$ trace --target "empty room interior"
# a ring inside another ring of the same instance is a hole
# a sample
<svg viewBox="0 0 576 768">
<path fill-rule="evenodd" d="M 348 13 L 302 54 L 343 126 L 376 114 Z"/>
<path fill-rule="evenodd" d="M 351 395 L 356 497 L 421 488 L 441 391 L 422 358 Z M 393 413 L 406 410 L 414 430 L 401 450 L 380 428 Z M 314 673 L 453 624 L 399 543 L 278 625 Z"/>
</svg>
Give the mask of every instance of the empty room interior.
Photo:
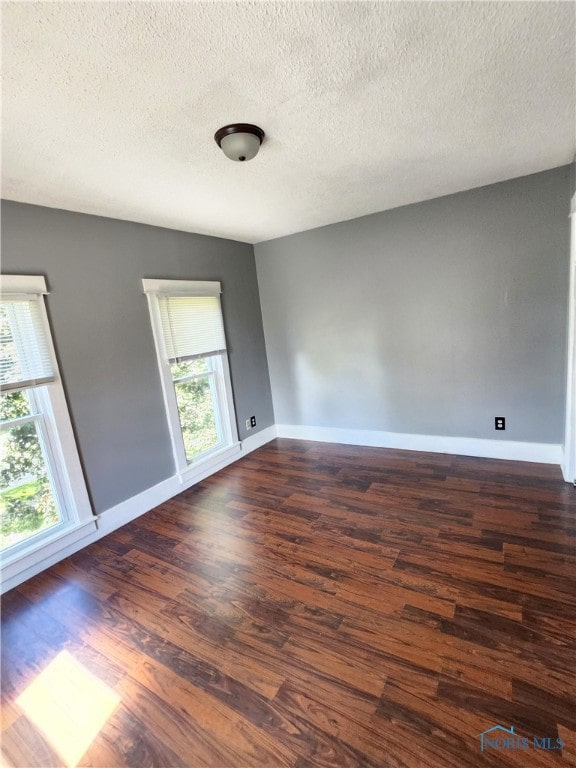
<svg viewBox="0 0 576 768">
<path fill-rule="evenodd" d="M 2 2 L 2 172 L 0 343 L 0 482 L 2 765 L 8 768 L 452 768 L 576 766 L 576 266 L 575 4 L 571 2 L 280 2 Z"/>
</svg>

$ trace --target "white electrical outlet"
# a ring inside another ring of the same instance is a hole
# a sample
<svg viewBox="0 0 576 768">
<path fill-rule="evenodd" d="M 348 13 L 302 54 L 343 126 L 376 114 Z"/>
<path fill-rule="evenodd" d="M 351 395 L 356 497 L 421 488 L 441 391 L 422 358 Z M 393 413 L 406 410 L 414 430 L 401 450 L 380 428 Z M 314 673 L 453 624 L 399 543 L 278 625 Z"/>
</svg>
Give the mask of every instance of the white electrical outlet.
<svg viewBox="0 0 576 768">
<path fill-rule="evenodd" d="M 251 429 L 251 422 L 250 417 L 248 420 L 247 418 L 245 423 L 246 425 L 246 429 L 249 430 Z"/>
</svg>

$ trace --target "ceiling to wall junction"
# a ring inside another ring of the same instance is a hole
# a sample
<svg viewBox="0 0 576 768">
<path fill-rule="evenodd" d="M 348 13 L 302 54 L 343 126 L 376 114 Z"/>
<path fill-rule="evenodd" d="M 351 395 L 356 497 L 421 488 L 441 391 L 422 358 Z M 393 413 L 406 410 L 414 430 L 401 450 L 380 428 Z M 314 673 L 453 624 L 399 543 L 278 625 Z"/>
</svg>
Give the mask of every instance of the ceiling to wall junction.
<svg viewBox="0 0 576 768">
<path fill-rule="evenodd" d="M 574 153 L 574 4 L 559 2 L 169 2 L 3 3 L 3 198 L 255 242 L 535 172 L 570 162 Z M 234 121 L 255 122 L 268 134 L 258 157 L 246 164 L 228 161 L 213 141 L 215 129 Z"/>
</svg>

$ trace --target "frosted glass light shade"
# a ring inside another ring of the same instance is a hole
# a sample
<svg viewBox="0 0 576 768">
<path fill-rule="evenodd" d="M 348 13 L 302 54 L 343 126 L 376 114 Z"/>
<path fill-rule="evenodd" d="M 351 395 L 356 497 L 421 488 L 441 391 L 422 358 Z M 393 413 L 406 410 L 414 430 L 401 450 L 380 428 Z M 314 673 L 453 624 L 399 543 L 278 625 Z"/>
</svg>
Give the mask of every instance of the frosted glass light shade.
<svg viewBox="0 0 576 768">
<path fill-rule="evenodd" d="M 255 157 L 265 136 L 264 131 L 259 127 L 255 125 L 247 123 L 235 123 L 223 127 L 216 131 L 214 138 L 218 145 L 229 159 L 240 162 L 247 161 Z"/>
<path fill-rule="evenodd" d="M 253 134 L 249 133 L 233 133 L 223 138 L 220 144 L 221 148 L 226 156 L 230 159 L 236 161 L 247 161 L 255 157 L 259 150 L 261 142 L 259 138 Z"/>
</svg>

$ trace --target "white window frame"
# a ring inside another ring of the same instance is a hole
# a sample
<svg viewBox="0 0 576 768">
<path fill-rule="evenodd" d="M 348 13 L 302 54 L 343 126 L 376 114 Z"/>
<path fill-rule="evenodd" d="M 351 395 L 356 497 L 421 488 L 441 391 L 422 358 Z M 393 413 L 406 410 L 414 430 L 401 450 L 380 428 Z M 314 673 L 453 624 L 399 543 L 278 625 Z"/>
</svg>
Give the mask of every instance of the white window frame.
<svg viewBox="0 0 576 768">
<path fill-rule="evenodd" d="M 177 401 L 171 369 L 167 358 L 162 327 L 159 300 L 160 296 L 221 296 L 221 282 L 159 279 L 142 279 L 142 286 L 147 297 L 163 394 L 177 475 L 182 483 L 195 477 L 199 467 L 206 467 L 213 463 L 216 465 L 223 460 L 231 458 L 241 453 L 241 446 L 238 436 L 236 416 L 227 350 L 217 355 L 212 356 L 210 365 L 214 367 L 215 377 L 219 391 L 218 401 L 223 404 L 224 418 L 220 418 L 220 414 L 216 413 L 217 426 L 224 436 L 224 443 L 207 452 L 189 462 L 186 456 Z"/>
<path fill-rule="evenodd" d="M 570 215 L 571 223 L 570 260 L 568 318 L 568 345 L 566 407 L 564 448 L 562 470 L 565 481 L 576 485 L 576 193 L 571 200 L 571 211 Z"/>
<path fill-rule="evenodd" d="M 1 574 L 3 592 L 24 570 L 33 569 L 37 573 L 39 563 L 95 531 L 97 527 L 83 473 L 56 357 L 44 299 L 47 294 L 46 282 L 44 276 L 0 275 L 0 292 L 6 299 L 15 294 L 35 294 L 39 296 L 38 303 L 42 322 L 49 348 L 55 379 L 36 387 L 23 388 L 32 393 L 32 401 L 37 403 L 39 415 L 32 417 L 39 422 L 41 438 L 47 455 L 47 471 L 53 482 L 52 486 L 56 497 L 61 518 L 60 522 L 6 549 L 2 554 Z"/>
</svg>

